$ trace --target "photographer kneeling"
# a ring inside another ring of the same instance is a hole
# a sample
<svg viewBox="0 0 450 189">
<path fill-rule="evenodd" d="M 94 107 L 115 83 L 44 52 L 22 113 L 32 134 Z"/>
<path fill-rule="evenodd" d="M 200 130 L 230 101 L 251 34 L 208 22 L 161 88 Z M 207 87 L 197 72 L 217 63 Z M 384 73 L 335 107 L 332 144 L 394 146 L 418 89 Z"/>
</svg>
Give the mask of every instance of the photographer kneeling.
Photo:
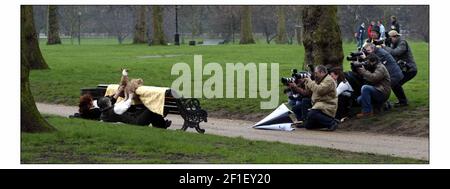
<svg viewBox="0 0 450 189">
<path fill-rule="evenodd" d="M 364 66 L 357 68 L 358 73 L 363 76 L 363 78 L 370 84 L 363 85 L 361 89 L 361 95 L 357 99 L 358 103 L 362 105 L 362 113 L 357 114 L 357 118 L 361 118 L 371 116 L 373 115 L 373 110 L 372 106 L 380 106 L 388 100 L 390 94 L 391 88 L 391 81 L 389 73 L 386 67 L 380 63 L 379 57 L 374 54 L 370 54 L 367 58 L 369 62 Z"/>
<path fill-rule="evenodd" d="M 311 100 L 311 96 L 312 92 L 311 91 L 306 89 L 305 87 L 304 80 L 300 79 L 303 77 L 294 77 L 296 81 L 287 83 L 288 89 L 287 88 L 288 93 L 293 93 L 289 95 L 288 96 L 289 100 L 288 103 L 292 106 L 292 110 L 294 113 L 297 119 L 301 124 L 304 120 L 305 121 L 308 110 L 312 105 Z"/>
<path fill-rule="evenodd" d="M 326 128 L 330 131 L 334 131 L 337 127 L 338 123 L 334 118 L 336 113 L 337 107 L 336 83 L 330 75 L 329 75 L 326 67 L 322 65 L 318 65 L 314 70 L 314 81 L 309 78 L 303 78 L 300 80 L 304 81 L 306 89 L 312 91 L 312 107 L 308 113 L 305 122 L 303 126 L 307 129 L 313 129 Z M 297 86 L 292 88 L 297 89 Z"/>
</svg>

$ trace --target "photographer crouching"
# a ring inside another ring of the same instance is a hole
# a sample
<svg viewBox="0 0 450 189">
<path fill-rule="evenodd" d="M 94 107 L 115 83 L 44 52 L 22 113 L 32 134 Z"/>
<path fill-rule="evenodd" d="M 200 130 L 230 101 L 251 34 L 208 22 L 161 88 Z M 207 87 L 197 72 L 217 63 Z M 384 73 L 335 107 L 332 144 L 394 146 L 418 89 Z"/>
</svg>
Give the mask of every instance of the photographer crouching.
<svg viewBox="0 0 450 189">
<path fill-rule="evenodd" d="M 309 73 L 305 72 L 300 72 L 298 73 L 296 69 L 294 69 L 291 78 L 281 78 L 281 82 L 288 87 L 283 91 L 288 97 L 288 104 L 292 106 L 292 110 L 295 115 L 297 120 L 301 123 L 306 120 L 306 114 L 308 113 L 308 109 L 311 108 L 311 91 L 306 89 L 304 82 L 301 78 L 309 77 Z"/>
<path fill-rule="evenodd" d="M 367 58 L 367 64 L 364 65 L 357 68 L 357 72 L 364 78 L 367 84 L 363 85 L 361 89 L 361 95 L 357 98 L 357 102 L 362 105 L 362 113 L 357 114 L 357 118 L 361 118 L 371 116 L 373 115 L 373 106 L 381 106 L 388 100 L 391 90 L 391 79 L 388 71 L 386 67 L 380 63 L 379 57 L 374 54 L 370 54 Z"/>
<path fill-rule="evenodd" d="M 393 86 L 392 90 L 398 99 L 398 102 L 394 105 L 399 106 L 408 106 L 408 101 L 402 86 L 404 84 L 415 77 L 417 73 L 417 67 L 411 50 L 406 40 L 402 39 L 400 34 L 396 30 L 392 30 L 387 34 L 390 38 L 392 43 L 389 45 L 383 45 L 382 47 L 394 57 L 401 69 L 403 73 L 404 77 L 397 86 Z"/>
<path fill-rule="evenodd" d="M 299 79 L 302 83 L 304 81 L 305 89 L 312 92 L 311 100 L 312 98 L 312 107 L 307 114 L 306 119 L 302 127 L 309 129 L 313 129 L 326 128 L 330 131 L 333 131 L 337 128 L 338 124 L 334 118 L 336 113 L 337 107 L 336 83 L 330 75 L 329 75 L 326 67 L 322 65 L 318 65 L 314 70 L 314 80 L 308 77 Z M 295 85 L 290 85 L 292 90 L 300 92 L 302 89 Z"/>
<path fill-rule="evenodd" d="M 402 71 L 392 55 L 383 48 L 381 48 L 375 47 L 375 45 L 371 43 L 367 43 L 369 44 L 364 45 L 364 54 L 362 57 L 364 58 L 369 55 L 373 54 L 377 56 L 378 57 L 381 64 L 383 64 L 388 71 L 390 78 L 390 85 L 393 90 L 395 88 L 403 90 L 402 88 L 401 81 L 403 80 L 404 76 Z M 386 107 L 390 108 L 391 106 L 389 102 L 388 102 Z M 380 110 L 382 109 L 376 108 Z"/>
</svg>

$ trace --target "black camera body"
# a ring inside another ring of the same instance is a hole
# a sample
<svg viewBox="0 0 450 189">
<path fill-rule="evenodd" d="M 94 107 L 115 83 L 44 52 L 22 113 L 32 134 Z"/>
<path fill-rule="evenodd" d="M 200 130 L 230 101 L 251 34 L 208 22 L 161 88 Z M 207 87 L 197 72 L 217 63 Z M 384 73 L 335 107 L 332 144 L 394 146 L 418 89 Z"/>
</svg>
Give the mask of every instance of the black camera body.
<svg viewBox="0 0 450 189">
<path fill-rule="evenodd" d="M 308 72 L 304 71 L 298 72 L 297 69 L 293 69 L 292 72 L 291 77 L 282 77 L 281 79 L 281 83 L 282 83 L 286 86 L 290 83 L 296 83 L 294 82 L 298 79 L 311 77 L 311 74 Z"/>
<path fill-rule="evenodd" d="M 308 78 L 312 79 L 310 80 L 315 80 L 314 73 L 313 75 L 314 69 L 314 65 L 310 64 L 308 64 L 309 72 L 307 71 L 302 71 L 298 72 L 297 69 L 292 69 L 292 72 L 291 77 L 282 77 L 281 79 L 281 83 L 283 83 L 283 85 L 288 86 L 290 82 L 291 83 L 295 83 L 297 79 Z M 297 100 L 304 97 L 302 95 L 296 91 L 289 88 L 285 88 L 287 89 L 284 89 L 283 93 L 287 95 L 290 100 Z M 297 85 L 302 88 L 305 88 L 305 84 L 303 83 L 299 83 L 295 85 Z"/>
<path fill-rule="evenodd" d="M 294 83 L 295 82 L 295 78 L 293 77 L 282 77 L 281 79 L 281 83 L 286 86 L 290 83 Z"/>
<path fill-rule="evenodd" d="M 351 64 L 351 69 L 353 72 L 357 72 L 358 69 L 362 67 L 364 67 L 366 70 L 368 64 L 366 60 L 362 58 L 361 59 L 361 55 L 365 54 L 364 49 L 361 51 L 353 52 L 352 51 L 348 57 L 347 55 L 347 61 L 351 61 L 350 66 Z"/>
<path fill-rule="evenodd" d="M 356 61 L 361 62 L 359 61 L 364 61 L 363 57 L 362 59 L 361 56 L 362 55 L 364 54 L 363 51 L 358 51 L 356 52 L 352 52 L 346 57 L 347 61 Z"/>
<path fill-rule="evenodd" d="M 356 62 L 351 62 L 350 65 L 351 65 L 351 69 L 353 72 L 357 72 L 358 69 L 363 67 L 363 68 L 367 69 L 367 67 L 368 63 L 366 61 L 360 62 L 354 61 Z"/>
</svg>

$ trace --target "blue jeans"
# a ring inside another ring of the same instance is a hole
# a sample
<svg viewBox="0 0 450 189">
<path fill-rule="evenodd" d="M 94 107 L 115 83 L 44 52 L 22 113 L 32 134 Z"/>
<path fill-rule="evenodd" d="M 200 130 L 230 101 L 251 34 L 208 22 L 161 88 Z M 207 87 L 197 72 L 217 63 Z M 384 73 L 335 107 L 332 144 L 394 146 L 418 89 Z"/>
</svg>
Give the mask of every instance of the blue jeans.
<svg viewBox="0 0 450 189">
<path fill-rule="evenodd" d="M 305 97 L 298 101 L 297 100 L 297 104 L 293 106 L 292 110 L 295 114 L 298 121 L 299 120 L 304 121 L 306 118 L 307 112 L 308 114 L 308 109 L 312 107 L 312 105 L 311 98 L 307 98 Z"/>
<path fill-rule="evenodd" d="M 387 99 L 387 98 L 381 91 L 377 90 L 374 86 L 368 85 L 363 85 L 361 89 L 361 94 L 362 95 L 357 98 L 358 103 L 361 104 L 363 113 L 367 113 L 372 112 L 373 108 L 372 106 L 381 106 Z"/>
<path fill-rule="evenodd" d="M 337 123 L 334 118 L 325 114 L 320 110 L 316 109 L 312 109 L 308 112 L 307 117 L 307 119 L 304 125 L 306 129 L 312 129 L 329 128 L 335 124 L 337 124 Z"/>
</svg>

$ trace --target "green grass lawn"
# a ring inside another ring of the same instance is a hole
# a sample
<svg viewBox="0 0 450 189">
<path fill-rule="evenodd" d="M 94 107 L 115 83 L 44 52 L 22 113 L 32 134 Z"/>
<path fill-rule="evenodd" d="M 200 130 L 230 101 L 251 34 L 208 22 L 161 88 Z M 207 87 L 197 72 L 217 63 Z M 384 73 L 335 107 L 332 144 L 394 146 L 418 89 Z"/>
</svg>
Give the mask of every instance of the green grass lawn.
<svg viewBox="0 0 450 189">
<path fill-rule="evenodd" d="M 185 62 L 192 66 L 193 62 L 193 55 L 203 55 L 203 63 L 216 62 L 220 64 L 241 62 L 246 63 L 252 62 L 257 63 L 280 63 L 280 76 L 289 76 L 292 68 L 300 68 L 303 63 L 304 51 L 303 47 L 299 45 L 269 45 L 265 44 L 243 45 L 197 46 L 156 46 L 124 44 L 120 46 L 114 39 L 82 39 L 81 45 L 71 45 L 68 40 L 64 40 L 62 45 L 47 46 L 42 40 L 40 46 L 44 57 L 51 69 L 47 70 L 33 70 L 30 75 L 32 93 L 38 102 L 60 103 L 71 105 L 77 104 L 81 87 L 93 87 L 101 83 L 118 83 L 120 78 L 120 68 L 126 67 L 130 69 L 130 77 L 135 78 L 139 77 L 144 79 L 145 85 L 164 86 L 171 86 L 172 81 L 179 77 L 170 75 L 172 65 L 179 62 Z M 410 44 L 419 69 L 418 75 L 404 86 L 413 108 L 420 106 L 429 106 L 429 62 L 428 43 L 412 42 Z M 209 111 L 220 110 L 237 113 L 268 112 L 272 110 L 260 110 L 260 99 L 245 98 L 245 100 L 236 98 L 232 99 L 201 99 L 202 106 Z M 345 55 L 354 50 L 355 44 L 344 44 Z M 179 55 L 174 57 L 150 58 L 141 58 L 153 55 Z M 285 102 L 285 97 L 280 89 L 280 103 Z M 344 61 L 345 68 L 349 71 L 349 63 Z M 394 94 L 390 99 L 395 100 Z M 205 75 L 204 80 L 209 79 Z"/>
<path fill-rule="evenodd" d="M 79 119 L 71 119 L 52 116 L 46 116 L 47 120 L 59 130 L 57 132 L 36 134 L 22 133 L 21 140 L 21 163 L 28 163 L 158 163 L 249 163 L 253 164 L 264 163 L 368 163 L 401 163 L 407 164 L 412 163 L 416 164 L 429 163 L 425 161 L 364 153 L 356 153 L 331 149 L 288 144 L 277 142 L 254 141 L 241 138 L 234 138 L 169 130 L 165 130 L 148 127 L 141 127 L 122 124 L 118 125 Z"/>
</svg>

